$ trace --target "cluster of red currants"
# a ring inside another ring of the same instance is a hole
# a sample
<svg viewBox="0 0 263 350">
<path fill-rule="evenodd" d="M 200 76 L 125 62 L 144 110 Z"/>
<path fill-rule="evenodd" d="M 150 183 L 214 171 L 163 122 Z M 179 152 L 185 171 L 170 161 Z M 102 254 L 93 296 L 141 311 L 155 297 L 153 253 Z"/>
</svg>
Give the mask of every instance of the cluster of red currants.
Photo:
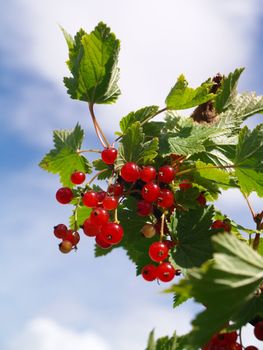
<svg viewBox="0 0 263 350">
<path fill-rule="evenodd" d="M 78 232 L 73 230 L 69 230 L 66 225 L 62 224 L 60 224 L 54 227 L 54 234 L 57 238 L 62 240 L 60 244 L 59 245 L 59 250 L 63 253 L 68 253 L 74 248 L 76 248 L 80 240 L 80 236 Z"/>
<path fill-rule="evenodd" d="M 247 346 L 245 347 L 240 344 L 237 340 L 238 336 L 236 331 L 232 331 L 234 332 L 224 333 L 219 333 L 213 336 L 212 338 L 206 346 L 201 349 L 204 350 L 259 350 L 256 346 L 252 345 Z M 254 334 L 257 339 L 261 341 L 263 341 L 263 321 L 260 321 L 255 324 L 254 329 Z"/>
</svg>

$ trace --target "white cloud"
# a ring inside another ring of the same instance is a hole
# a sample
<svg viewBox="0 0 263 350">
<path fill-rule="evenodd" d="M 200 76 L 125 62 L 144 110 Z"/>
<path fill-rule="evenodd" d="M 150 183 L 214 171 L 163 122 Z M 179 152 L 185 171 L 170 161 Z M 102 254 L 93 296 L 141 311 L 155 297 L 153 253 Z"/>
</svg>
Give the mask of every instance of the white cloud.
<svg viewBox="0 0 263 350">
<path fill-rule="evenodd" d="M 52 87 L 40 88 L 30 85 L 31 91 L 22 91 L 23 101 L 12 109 L 12 129 L 20 131 L 25 138 L 43 146 L 47 142 L 50 129 L 59 124 L 62 128 L 69 125 L 70 115 L 75 119 L 85 120 L 86 112 L 84 108 L 77 109 L 73 101 L 64 102 L 67 97 L 61 78 L 68 73 L 64 62 L 67 58 L 67 49 L 57 24 L 61 24 L 72 34 L 82 26 L 89 31 L 101 20 L 107 22 L 122 41 L 122 47 L 120 60 L 122 96 L 117 105 L 97 108 L 99 118 L 111 139 L 121 116 L 132 110 L 147 104 L 163 104 L 166 95 L 180 73 L 184 72 L 193 86 L 219 71 L 228 72 L 239 66 L 248 66 L 255 43 L 254 39 L 260 7 L 257 0 L 246 2 L 231 0 L 224 4 L 207 0 L 193 0 L 183 1 L 166 0 L 162 5 L 156 0 L 125 2 L 118 0 L 108 1 L 104 0 L 96 1 L 76 0 L 58 1 L 48 0 L 44 2 L 29 0 L 20 0 L 6 5 L 3 14 L 3 34 L 10 39 L 5 41 L 5 48 L 11 52 L 9 64 L 31 70 L 53 83 Z M 8 21 L 12 13 L 12 20 Z M 61 98 L 61 91 L 65 98 Z M 61 120 L 66 116 L 66 121 Z"/>
<path fill-rule="evenodd" d="M 108 344 L 102 338 L 92 331 L 79 332 L 63 327 L 52 320 L 43 318 L 37 318 L 28 323 L 23 331 L 12 340 L 11 340 L 6 350 L 56 350 L 60 349 L 67 350 L 71 350 L 75 349 L 80 350 L 85 350 L 89 349 L 96 350 L 109 350 L 110 348 Z"/>
</svg>

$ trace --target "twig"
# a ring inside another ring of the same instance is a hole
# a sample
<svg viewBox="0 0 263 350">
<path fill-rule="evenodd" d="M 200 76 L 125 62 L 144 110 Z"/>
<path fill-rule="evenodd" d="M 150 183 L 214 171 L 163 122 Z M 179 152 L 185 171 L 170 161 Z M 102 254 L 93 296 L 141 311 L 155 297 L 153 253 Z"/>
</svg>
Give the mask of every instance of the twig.
<svg viewBox="0 0 263 350">
<path fill-rule="evenodd" d="M 94 153 L 101 153 L 101 151 L 100 150 L 88 149 L 86 150 L 77 150 L 77 154 L 85 153 L 89 152 Z"/>
<path fill-rule="evenodd" d="M 104 169 L 100 171 L 95 174 L 87 184 L 88 187 L 100 174 L 101 174 L 107 171 L 108 171 L 108 169 Z"/>
<path fill-rule="evenodd" d="M 100 126 L 97 121 L 96 117 L 94 113 L 93 104 L 89 104 L 89 109 L 92 119 L 95 130 L 96 133 L 101 143 L 104 148 L 110 148 L 110 144 L 107 139 Z"/>
</svg>

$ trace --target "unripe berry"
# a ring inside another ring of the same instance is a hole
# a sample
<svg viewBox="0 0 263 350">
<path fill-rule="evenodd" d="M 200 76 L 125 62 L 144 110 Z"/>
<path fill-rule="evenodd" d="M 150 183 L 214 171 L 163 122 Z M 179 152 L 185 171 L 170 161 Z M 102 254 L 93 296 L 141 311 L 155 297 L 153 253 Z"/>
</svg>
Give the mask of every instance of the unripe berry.
<svg viewBox="0 0 263 350">
<path fill-rule="evenodd" d="M 156 234 L 156 230 L 154 225 L 152 224 L 147 223 L 142 227 L 141 231 L 143 235 L 147 238 L 151 238 Z"/>
<path fill-rule="evenodd" d="M 72 250 L 72 246 L 73 247 L 71 242 L 66 240 L 63 240 L 59 245 L 59 249 L 62 253 L 66 254 L 68 253 Z"/>
</svg>

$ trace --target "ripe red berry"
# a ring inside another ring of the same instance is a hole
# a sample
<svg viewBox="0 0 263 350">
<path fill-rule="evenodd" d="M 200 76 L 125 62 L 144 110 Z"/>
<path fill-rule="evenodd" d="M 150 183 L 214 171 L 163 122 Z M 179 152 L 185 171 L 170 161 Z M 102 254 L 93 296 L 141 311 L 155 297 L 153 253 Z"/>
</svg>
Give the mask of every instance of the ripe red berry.
<svg viewBox="0 0 263 350">
<path fill-rule="evenodd" d="M 140 176 L 140 170 L 136 163 L 130 162 L 127 163 L 122 166 L 121 171 L 121 175 L 123 179 L 127 182 L 134 182 L 138 180 Z"/>
<path fill-rule="evenodd" d="M 152 224 L 147 223 L 142 227 L 141 231 L 143 235 L 147 238 L 151 238 L 156 234 L 156 230 L 154 225 Z"/>
<path fill-rule="evenodd" d="M 237 341 L 238 335 L 236 331 L 231 331 L 233 332 L 225 333 L 225 337 L 227 340 L 228 344 L 235 343 Z"/>
<path fill-rule="evenodd" d="M 248 346 L 244 349 L 247 350 L 260 350 L 258 348 L 252 345 Z"/>
<path fill-rule="evenodd" d="M 200 205 L 200 206 L 204 207 L 206 204 L 206 199 L 203 193 L 200 193 L 198 197 L 197 196 L 197 200 Z"/>
<path fill-rule="evenodd" d="M 260 321 L 256 323 L 254 327 L 254 334 L 257 339 L 262 341 L 263 339 L 263 321 Z"/>
<path fill-rule="evenodd" d="M 186 191 L 188 189 L 192 188 L 192 183 L 187 179 L 183 180 L 182 181 L 179 185 L 179 187 L 182 191 Z"/>
<path fill-rule="evenodd" d="M 62 239 L 63 239 L 65 235 L 67 232 L 67 226 L 63 224 L 60 224 L 54 227 L 54 234 L 57 238 Z"/>
<path fill-rule="evenodd" d="M 145 183 L 153 181 L 156 177 L 156 169 L 152 166 L 147 166 L 143 167 L 140 173 L 140 177 L 142 181 L 147 182 Z"/>
<path fill-rule="evenodd" d="M 141 272 L 143 278 L 147 281 L 152 281 L 156 279 L 157 275 L 156 276 L 157 267 L 151 264 L 147 264 L 149 265 L 144 266 Z"/>
<path fill-rule="evenodd" d="M 228 349 L 235 350 L 242 350 L 243 348 L 241 344 L 239 343 L 235 343 L 231 344 L 227 344 L 231 346 L 228 347 Z"/>
<path fill-rule="evenodd" d="M 117 208 L 118 206 L 118 202 L 117 198 L 110 196 L 106 196 L 104 199 L 102 205 L 103 203 L 103 208 L 107 210 L 113 210 Z"/>
<path fill-rule="evenodd" d="M 170 183 L 174 180 L 175 174 L 175 172 L 172 166 L 168 165 L 167 165 L 160 167 L 158 174 L 158 178 L 160 182 L 166 183 Z"/>
<path fill-rule="evenodd" d="M 231 227 L 230 223 L 220 220 L 216 220 L 212 223 L 211 228 L 214 229 L 221 229 L 225 231 L 225 232 L 229 232 L 231 231 Z"/>
<path fill-rule="evenodd" d="M 85 181 L 86 177 L 85 173 L 81 172 L 77 171 L 79 172 L 74 172 L 71 176 L 71 182 L 76 185 L 81 184 Z"/>
<path fill-rule="evenodd" d="M 109 165 L 114 163 L 117 157 L 117 149 L 113 148 L 106 148 L 102 151 L 101 156 L 101 157 L 104 163 L 109 164 Z"/>
<path fill-rule="evenodd" d="M 109 221 L 109 215 L 107 211 L 105 209 L 101 208 L 94 208 L 90 215 L 90 219 L 91 223 L 92 223 L 97 226 L 101 226 L 105 224 Z"/>
<path fill-rule="evenodd" d="M 59 245 L 59 249 L 62 253 L 66 254 L 68 253 L 72 250 L 72 246 L 73 247 L 71 242 L 66 240 L 63 240 Z"/>
<path fill-rule="evenodd" d="M 137 214 L 140 216 L 147 216 L 151 214 L 153 210 L 152 204 L 151 203 L 144 200 L 140 200 L 137 204 Z"/>
<path fill-rule="evenodd" d="M 71 189 L 67 187 L 63 187 L 59 189 L 58 190 L 56 193 L 56 198 L 58 202 L 62 204 L 66 204 L 70 203 L 73 198 L 73 193 Z"/>
<path fill-rule="evenodd" d="M 68 230 L 65 236 L 64 240 L 67 241 L 71 242 L 73 246 L 75 246 L 79 243 L 80 239 L 80 236 L 78 232 L 77 231 L 69 230 Z"/>
<path fill-rule="evenodd" d="M 168 208 L 172 206 L 174 203 L 174 197 L 173 192 L 167 189 L 162 189 L 159 194 L 158 199 L 158 205 L 164 208 Z"/>
<path fill-rule="evenodd" d="M 84 205 L 90 208 L 93 208 L 98 206 L 98 202 L 99 202 L 97 193 L 93 191 L 89 191 L 85 193 L 82 198 L 82 201 Z"/>
<path fill-rule="evenodd" d="M 110 244 L 117 244 L 122 240 L 124 232 L 122 226 L 116 223 L 115 223 L 110 222 L 102 226 L 101 231 L 101 235 L 105 242 L 109 243 Z"/>
<path fill-rule="evenodd" d="M 101 233 L 98 233 L 96 236 L 95 240 L 97 245 L 102 248 L 105 249 L 107 249 L 111 247 L 113 245 L 105 241 L 103 235 L 102 237 Z"/>
<path fill-rule="evenodd" d="M 88 218 L 84 221 L 83 226 L 83 231 L 87 236 L 92 237 L 96 236 L 100 231 L 100 227 L 96 225 L 91 222 L 90 218 Z"/>
<path fill-rule="evenodd" d="M 142 189 L 141 193 L 143 198 L 144 199 L 149 202 L 154 202 L 158 198 L 160 191 L 160 189 L 158 185 L 152 182 L 148 182 L 150 183 L 145 184 Z"/>
<path fill-rule="evenodd" d="M 169 282 L 174 278 L 175 274 L 175 270 L 172 265 L 168 262 L 162 262 L 157 268 L 157 272 L 156 270 L 157 276 L 157 277 L 160 281 L 165 282 Z"/>
<path fill-rule="evenodd" d="M 98 191 L 100 192 L 95 192 L 97 193 L 98 203 L 102 203 L 102 202 L 106 196 L 108 194 L 104 191 Z"/>
<path fill-rule="evenodd" d="M 121 184 L 117 182 L 115 184 L 111 184 L 108 188 L 108 194 L 118 197 L 123 195 L 123 192 L 124 188 L 123 184 Z"/>
<path fill-rule="evenodd" d="M 167 258 L 169 251 L 167 245 L 162 242 L 155 242 L 151 244 L 149 248 L 149 255 L 152 260 L 156 262 L 158 262 L 162 261 Z"/>
</svg>

